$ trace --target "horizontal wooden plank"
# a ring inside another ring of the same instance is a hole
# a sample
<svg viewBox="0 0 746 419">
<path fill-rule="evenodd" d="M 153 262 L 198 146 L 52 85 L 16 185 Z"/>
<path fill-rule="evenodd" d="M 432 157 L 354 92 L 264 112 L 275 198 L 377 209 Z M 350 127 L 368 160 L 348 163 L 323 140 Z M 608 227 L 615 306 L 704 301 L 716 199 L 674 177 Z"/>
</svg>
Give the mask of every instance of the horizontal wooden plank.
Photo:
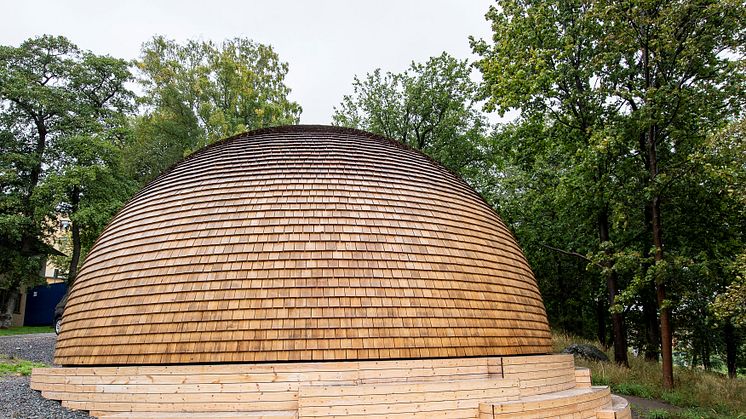
<svg viewBox="0 0 746 419">
<path fill-rule="evenodd" d="M 543 411 L 561 406 L 569 406 L 594 400 L 602 401 L 600 406 L 611 401 L 609 391 L 607 387 L 596 387 L 589 389 L 575 389 L 552 393 L 533 396 L 523 397 L 515 401 L 508 401 L 492 404 L 495 414 L 507 414 L 519 412 L 526 413 L 534 411 Z"/>
<path fill-rule="evenodd" d="M 454 412 L 469 417 L 475 417 L 479 402 L 486 400 L 505 400 L 519 397 L 518 381 L 504 380 L 467 380 L 463 381 L 428 383 L 343 386 L 305 386 L 300 389 L 299 410 L 300 417 L 345 417 L 349 416 L 418 413 L 429 411 L 445 417 Z"/>
<path fill-rule="evenodd" d="M 567 361 L 573 361 L 573 356 L 570 354 L 549 354 L 547 355 L 539 355 L 517 356 L 507 356 L 503 357 L 503 365 L 507 366 L 512 365 L 521 365 L 534 364 L 549 363 Z"/>
<path fill-rule="evenodd" d="M 312 406 L 299 408 L 299 417 L 339 417 L 377 415 L 404 414 L 412 414 L 429 412 L 436 417 L 448 417 L 451 412 L 476 418 L 479 400 L 449 400 L 447 401 L 428 401 L 422 402 L 355 405 L 329 406 L 318 407 Z"/>
<path fill-rule="evenodd" d="M 85 402 L 124 402 L 137 403 L 142 402 L 165 403 L 216 403 L 239 402 L 268 403 L 287 403 L 288 408 L 297 408 L 298 392 L 258 392 L 236 393 L 187 393 L 173 394 L 151 393 L 105 393 L 83 392 L 64 392 L 42 391 L 42 396 L 49 399 Z"/>
<path fill-rule="evenodd" d="M 199 374 L 270 373 L 293 372 L 321 372 L 358 370 L 362 371 L 377 370 L 406 370 L 416 368 L 451 368 L 496 365 L 500 365 L 500 357 L 476 357 L 472 358 L 438 358 L 406 360 L 319 362 L 307 362 L 252 364 L 224 364 L 202 365 L 148 366 L 98 367 L 76 367 L 34 368 L 31 375 L 77 375 L 113 375 L 117 376 L 128 375 Z M 559 357 L 564 355 L 550 355 Z"/>
<path fill-rule="evenodd" d="M 275 383 L 245 383 L 223 384 L 160 384 L 156 385 L 140 384 L 88 385 L 65 385 L 38 383 L 34 385 L 34 389 L 45 391 L 74 392 L 115 393 L 130 393 L 145 394 L 149 393 L 160 394 L 224 393 L 269 392 L 297 392 L 299 386 L 298 382 Z"/>
<path fill-rule="evenodd" d="M 102 419 L 235 419 L 239 418 L 254 419 L 297 419 L 297 413 L 284 411 L 261 411 L 257 412 L 222 412 L 196 413 L 153 412 L 140 412 L 100 413 L 96 416 Z"/>
<path fill-rule="evenodd" d="M 360 406 L 378 404 L 383 405 L 405 403 L 425 403 L 434 401 L 457 400 L 471 400 L 482 401 L 487 400 L 496 401 L 517 399 L 520 393 L 514 388 L 499 388 L 497 389 L 463 390 L 448 392 L 425 392 L 402 394 L 380 394 L 362 395 L 354 397 L 301 397 L 302 404 L 299 403 L 299 408 L 304 409 L 314 407 L 325 407 Z"/>
<path fill-rule="evenodd" d="M 439 382 L 415 383 L 377 384 L 334 386 L 301 386 L 300 391 L 301 397 L 337 397 L 360 396 L 373 394 L 388 395 L 411 393 L 455 391 L 460 390 L 476 390 L 488 388 L 518 388 L 518 382 L 513 380 L 463 380 L 461 381 Z"/>
<path fill-rule="evenodd" d="M 120 402 L 90 402 L 62 401 L 63 406 L 71 409 L 80 410 L 92 410 L 112 412 L 130 412 L 134 411 L 147 412 L 167 412 L 171 413 L 176 412 L 190 413 L 221 412 L 228 412 L 232 411 L 239 412 L 257 412 L 266 411 L 273 408 L 270 406 L 265 406 L 252 403 L 196 403 L 192 404 L 180 403 L 158 403 L 142 402 L 138 403 Z M 278 403 L 273 409 L 283 409 L 282 404 Z"/>
</svg>

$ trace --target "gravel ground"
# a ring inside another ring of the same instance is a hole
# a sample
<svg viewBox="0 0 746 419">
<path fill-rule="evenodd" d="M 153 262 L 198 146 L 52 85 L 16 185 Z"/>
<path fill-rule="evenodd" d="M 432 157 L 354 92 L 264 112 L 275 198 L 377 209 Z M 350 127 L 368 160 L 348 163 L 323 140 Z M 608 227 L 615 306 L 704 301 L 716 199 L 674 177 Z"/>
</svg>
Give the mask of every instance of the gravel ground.
<svg viewBox="0 0 746 419">
<path fill-rule="evenodd" d="M 29 389 L 29 377 L 17 376 L 0 376 L 0 418 L 24 419 L 28 418 L 49 419 L 86 419 L 92 417 L 82 412 L 72 411 L 61 406 L 60 402 L 44 399 L 39 392 Z M 0 353 L 9 356 L 48 364 L 52 364 L 56 334 L 50 333 L 48 334 L 38 334 L 7 336 L 0 337 Z"/>
<path fill-rule="evenodd" d="M 53 356 L 56 339 L 55 333 L 41 333 L 39 334 L 16 335 L 10 336 L 0 336 L 0 353 L 11 357 L 44 363 L 50 365 L 53 363 Z"/>
</svg>

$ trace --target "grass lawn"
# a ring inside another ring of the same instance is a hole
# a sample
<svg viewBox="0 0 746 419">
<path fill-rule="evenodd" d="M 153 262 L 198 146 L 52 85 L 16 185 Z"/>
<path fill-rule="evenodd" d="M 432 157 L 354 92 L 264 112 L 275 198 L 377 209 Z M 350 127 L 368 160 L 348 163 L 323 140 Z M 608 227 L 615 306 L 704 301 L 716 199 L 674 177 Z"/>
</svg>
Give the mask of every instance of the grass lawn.
<svg viewBox="0 0 746 419">
<path fill-rule="evenodd" d="M 661 364 L 634 357 L 630 352 L 629 357 L 630 369 L 618 366 L 612 362 L 605 363 L 589 361 L 576 357 L 576 366 L 591 368 L 593 385 L 609 385 L 614 394 L 635 396 L 643 398 L 660 400 L 683 409 L 677 413 L 660 410 L 648 412 L 643 418 L 677 419 L 679 418 L 746 419 L 746 381 L 742 378 L 730 379 L 723 375 L 696 369 L 674 367 L 675 387 L 672 391 L 664 389 L 662 385 Z M 553 332 L 553 348 L 556 353 L 572 343 L 585 343 L 599 347 L 598 343 L 589 341 L 559 332 Z M 613 360 L 613 352 L 611 348 L 606 354 Z"/>
<path fill-rule="evenodd" d="M 50 333 L 54 332 L 53 326 L 25 326 L 23 327 L 12 327 L 8 329 L 0 329 L 0 336 L 4 336 L 25 334 L 46 333 Z"/>
<path fill-rule="evenodd" d="M 26 376 L 30 375 L 33 368 L 44 367 L 48 366 L 42 363 L 12 358 L 9 358 L 4 355 L 0 355 L 0 376 L 9 375 L 21 375 Z"/>
</svg>

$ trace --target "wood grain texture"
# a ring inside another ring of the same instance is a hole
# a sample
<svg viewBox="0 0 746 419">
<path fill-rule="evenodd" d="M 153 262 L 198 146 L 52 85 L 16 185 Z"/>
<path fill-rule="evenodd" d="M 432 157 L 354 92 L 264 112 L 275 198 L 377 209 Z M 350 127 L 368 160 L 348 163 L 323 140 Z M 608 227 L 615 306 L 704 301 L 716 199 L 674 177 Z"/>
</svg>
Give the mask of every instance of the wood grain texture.
<svg viewBox="0 0 746 419">
<path fill-rule="evenodd" d="M 288 361 L 396 359 L 540 354 L 550 352 L 550 335 L 542 300 L 532 273 L 516 241 L 499 217 L 465 182 L 420 153 L 383 138 L 354 130 L 313 125 L 258 130 L 213 144 L 185 159 L 140 191 L 112 220 L 88 255 L 69 297 L 54 360 L 61 365 L 131 365 Z"/>
<path fill-rule="evenodd" d="M 35 368 L 29 385 L 47 398 L 61 401 L 65 407 L 90 411 L 92 416 L 108 418 L 186 418 L 257 417 L 312 418 L 317 417 L 394 419 L 399 418 L 508 418 L 517 417 L 536 418 L 559 417 L 629 419 L 629 407 L 624 399 L 610 395 L 607 387 L 587 387 L 576 382 L 576 377 L 588 369 L 575 369 L 571 354 L 508 357 L 484 357 L 395 360 L 198 365 Z"/>
<path fill-rule="evenodd" d="M 481 403 L 479 407 L 479 419 L 512 419 L 516 418 L 529 419 L 563 418 L 596 419 L 598 411 L 612 408 L 612 401 L 610 392 L 608 387 L 592 387 L 588 388 L 574 388 L 567 390 L 525 397 L 515 400 Z"/>
</svg>

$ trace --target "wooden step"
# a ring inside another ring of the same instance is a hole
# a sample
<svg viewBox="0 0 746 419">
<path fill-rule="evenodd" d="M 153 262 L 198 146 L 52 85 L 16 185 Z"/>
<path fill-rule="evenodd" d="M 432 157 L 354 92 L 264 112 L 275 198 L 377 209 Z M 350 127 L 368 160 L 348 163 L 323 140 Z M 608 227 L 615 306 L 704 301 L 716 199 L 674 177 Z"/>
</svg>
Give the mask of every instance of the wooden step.
<svg viewBox="0 0 746 419">
<path fill-rule="evenodd" d="M 610 408 L 599 410 L 595 416 L 599 419 L 632 419 L 631 409 L 627 400 L 619 396 L 615 395 L 611 395 L 612 402 L 612 406 Z"/>
<path fill-rule="evenodd" d="M 574 369 L 572 355 L 542 355 L 534 356 L 368 361 L 347 361 L 254 364 L 47 368 L 34 369 L 30 387 L 41 392 L 44 397 L 61 401 L 65 407 L 97 413 L 131 415 L 135 412 L 162 417 L 166 414 L 193 414 L 214 419 L 222 412 L 255 412 L 278 411 L 296 412 L 301 404 L 308 417 L 338 416 L 348 418 L 370 414 L 374 417 L 421 417 L 428 419 L 435 417 L 476 417 L 480 403 L 508 401 L 543 393 L 564 391 L 589 383 L 587 371 Z"/>
<path fill-rule="evenodd" d="M 591 379 L 591 374 L 589 368 L 575 367 L 576 388 L 589 388 L 592 386 Z"/>
<path fill-rule="evenodd" d="M 440 382 L 369 384 L 337 386 L 301 386 L 299 393 L 299 418 L 323 417 L 328 418 L 348 418 L 367 417 L 371 418 L 424 417 L 475 418 L 480 402 L 488 401 L 517 399 L 520 395 L 519 383 L 514 380 L 481 379 Z"/>
<path fill-rule="evenodd" d="M 297 419 L 297 412 L 283 411 L 260 411 L 258 412 L 221 412 L 199 413 L 152 412 L 125 412 L 105 413 L 99 412 L 96 416 L 102 419 L 237 419 L 241 418 L 254 419 Z"/>
<path fill-rule="evenodd" d="M 611 407 L 612 403 L 608 387 L 593 387 L 589 388 L 577 388 L 544 394 L 521 397 L 520 399 L 495 403 L 480 403 L 480 419 L 515 418 L 530 419 L 540 419 L 552 417 L 560 417 L 564 415 L 572 415 L 579 418 L 595 418 L 598 410 Z"/>
</svg>

